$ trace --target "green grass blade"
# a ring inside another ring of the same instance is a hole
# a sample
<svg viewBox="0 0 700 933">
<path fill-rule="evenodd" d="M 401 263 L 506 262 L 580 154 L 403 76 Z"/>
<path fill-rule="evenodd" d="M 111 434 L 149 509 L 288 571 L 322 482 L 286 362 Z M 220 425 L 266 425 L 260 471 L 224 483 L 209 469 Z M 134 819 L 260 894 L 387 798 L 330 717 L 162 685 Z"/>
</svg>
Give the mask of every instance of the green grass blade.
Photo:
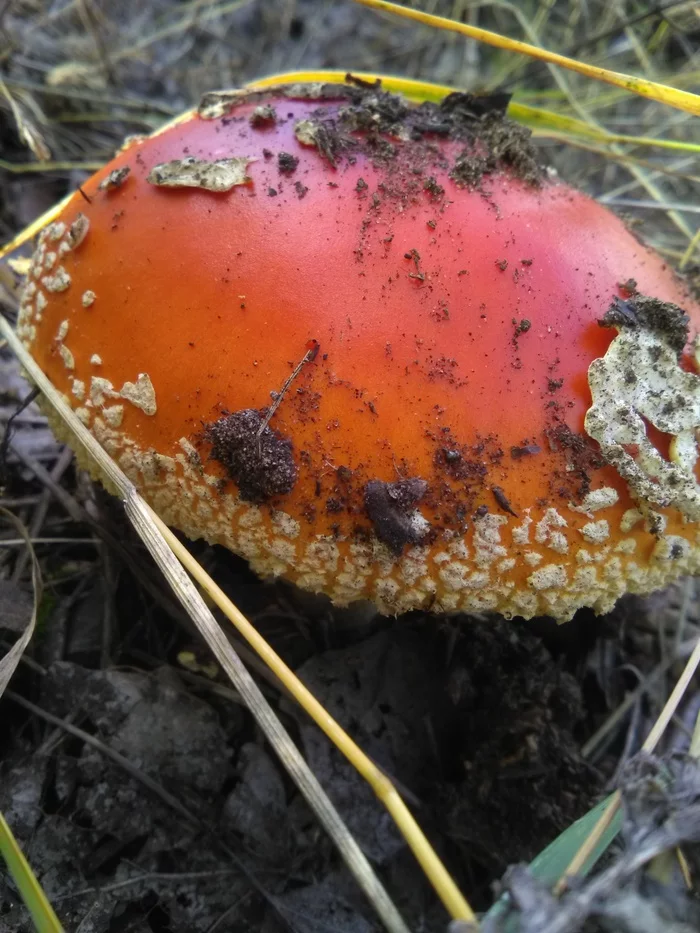
<svg viewBox="0 0 700 933">
<path fill-rule="evenodd" d="M 530 869 L 533 875 L 548 887 L 553 888 L 566 871 L 572 860 L 585 841 L 590 835 L 604 811 L 610 804 L 612 797 L 608 797 L 565 830 L 530 863 Z M 622 814 L 618 812 L 583 868 L 581 875 L 588 874 L 616 836 L 620 828 Z M 484 917 L 493 919 L 501 915 L 507 907 L 509 896 L 505 893 L 490 909 Z"/>
<path fill-rule="evenodd" d="M 62 933 L 62 927 L 20 847 L 1 812 L 0 814 L 0 852 L 31 916 L 38 933 Z"/>
</svg>

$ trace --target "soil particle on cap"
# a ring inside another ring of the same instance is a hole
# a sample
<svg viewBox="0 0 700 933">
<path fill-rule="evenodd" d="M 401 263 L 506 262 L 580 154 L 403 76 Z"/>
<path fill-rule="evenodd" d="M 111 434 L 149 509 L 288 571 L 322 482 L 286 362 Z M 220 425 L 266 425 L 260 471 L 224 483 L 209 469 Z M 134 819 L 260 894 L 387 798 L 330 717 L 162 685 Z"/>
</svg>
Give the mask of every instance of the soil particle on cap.
<svg viewBox="0 0 700 933">
<path fill-rule="evenodd" d="M 433 199 L 439 199 L 444 193 L 444 189 L 432 175 L 424 182 L 423 189 L 428 192 Z"/>
<path fill-rule="evenodd" d="M 502 487 L 494 485 L 491 490 L 498 505 L 503 511 L 515 517 L 519 517 L 513 509 Z"/>
<path fill-rule="evenodd" d="M 251 126 L 258 128 L 274 124 L 277 119 L 276 109 L 271 104 L 264 104 L 255 108 L 249 119 Z"/>
<path fill-rule="evenodd" d="M 231 480 L 235 482 L 243 499 L 257 503 L 265 502 L 275 496 L 289 493 L 296 483 L 298 472 L 293 456 L 292 441 L 266 426 L 258 438 L 258 433 L 264 422 L 265 410 L 243 409 L 223 417 L 206 425 L 202 438 L 212 445 L 210 457 L 224 466 Z"/>
<path fill-rule="evenodd" d="M 356 146 L 356 141 L 339 133 L 334 120 L 311 119 L 298 120 L 294 130 L 295 136 L 301 144 L 316 148 L 332 167 L 336 167 L 338 158 L 341 153 Z"/>
<path fill-rule="evenodd" d="M 608 310 L 599 322 L 600 327 L 615 328 L 619 330 L 644 328 L 661 336 L 671 349 L 680 356 L 688 339 L 689 316 L 678 306 L 652 297 L 636 294 L 626 302 L 616 297 Z"/>
<path fill-rule="evenodd" d="M 519 446 L 512 446 L 510 451 L 512 459 L 521 459 L 528 456 L 539 454 L 541 451 L 541 447 L 535 444 L 528 444 L 530 443 Z"/>
<path fill-rule="evenodd" d="M 474 457 L 470 448 L 466 447 L 451 446 L 438 448 L 435 455 L 434 460 L 436 467 L 440 469 L 456 480 L 480 485 L 489 469 L 480 457 Z"/>
<path fill-rule="evenodd" d="M 427 492 L 427 482 L 419 478 L 412 478 L 393 483 L 388 483 L 378 480 L 372 480 L 366 484 L 364 492 L 364 503 L 367 514 L 372 522 L 376 535 L 396 556 L 400 555 L 405 545 L 415 545 L 421 543 L 429 533 L 430 527 L 428 523 L 415 508 Z"/>
<path fill-rule="evenodd" d="M 113 170 L 98 184 L 98 189 L 102 191 L 110 191 L 115 190 L 123 185 L 130 173 L 130 166 L 126 166 Z"/>
<path fill-rule="evenodd" d="M 299 158 L 294 156 L 291 154 L 285 151 L 278 153 L 278 169 L 280 173 L 289 175 L 295 171 L 299 162 Z"/>
<path fill-rule="evenodd" d="M 349 72 L 345 74 L 345 81 L 360 88 L 371 90 L 378 90 L 382 87 L 382 82 L 380 78 L 377 78 L 371 81 L 366 80 Z"/>
<path fill-rule="evenodd" d="M 453 168 L 452 176 L 459 185 L 478 187 L 484 176 L 503 169 L 527 184 L 538 186 L 545 178 L 528 130 L 508 119 L 505 114 L 509 97 L 503 94 L 481 96 L 458 93 L 452 94 L 439 103 L 424 102 L 416 107 L 403 98 L 374 87 L 334 85 L 326 87 L 326 93 L 313 95 L 317 99 L 324 99 L 324 104 L 295 124 L 295 136 L 301 144 L 314 146 L 334 168 L 342 156 L 352 157 L 352 150 L 363 149 L 376 164 L 390 162 L 405 148 L 413 153 L 411 170 L 420 175 L 431 164 L 436 164 L 436 151 L 430 148 L 430 137 L 442 137 L 466 145 Z M 435 199 L 445 193 L 430 175 L 423 187 Z M 403 145 L 395 146 L 386 139 L 387 135 L 396 138 Z M 288 89 L 282 89 L 288 98 L 299 96 Z M 327 102 L 335 99 L 339 106 L 330 108 Z M 451 167 L 443 159 L 445 171 Z M 419 154 L 420 146 L 424 150 L 422 159 Z"/>
<path fill-rule="evenodd" d="M 486 114 L 477 121 L 470 143 L 457 158 L 451 175 L 457 184 L 465 187 L 478 188 L 484 177 L 499 170 L 508 169 L 517 178 L 530 186 L 539 187 L 543 180 L 544 174 L 531 139 L 530 131 L 510 120 L 498 111 Z"/>
<path fill-rule="evenodd" d="M 66 242 L 70 249 L 75 249 L 84 241 L 89 229 L 89 220 L 83 213 L 79 213 L 69 228 L 66 237 Z"/>
<path fill-rule="evenodd" d="M 598 446 L 585 435 L 574 432 L 567 424 L 560 422 L 545 430 L 551 450 L 562 452 L 566 458 L 565 470 L 554 473 L 551 485 L 553 494 L 578 502 L 582 501 L 590 491 L 591 483 L 591 473 L 603 467 L 605 463 Z"/>
</svg>

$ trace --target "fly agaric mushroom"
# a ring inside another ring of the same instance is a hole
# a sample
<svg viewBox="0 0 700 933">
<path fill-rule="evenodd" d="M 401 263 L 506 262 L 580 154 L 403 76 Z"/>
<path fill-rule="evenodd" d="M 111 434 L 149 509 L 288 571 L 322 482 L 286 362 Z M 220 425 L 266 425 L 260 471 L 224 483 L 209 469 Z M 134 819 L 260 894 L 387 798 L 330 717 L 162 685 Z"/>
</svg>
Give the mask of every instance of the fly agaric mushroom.
<svg viewBox="0 0 700 933">
<path fill-rule="evenodd" d="M 454 94 L 441 103 L 417 106 L 353 79 L 346 84 L 307 84 L 206 95 L 199 110 L 154 136 L 131 142 L 76 194 L 57 220 L 41 233 L 24 293 L 17 329 L 42 368 L 163 519 L 190 535 L 222 544 L 245 557 L 260 575 L 281 575 L 310 590 L 327 592 L 338 605 L 369 598 L 386 614 L 424 607 L 568 619 L 580 605 L 607 611 L 624 591 L 647 592 L 700 567 L 700 489 L 696 477 L 700 385 L 687 339 L 700 327 L 700 311 L 677 276 L 610 212 L 541 168 L 525 131 L 505 118 L 503 99 Z"/>
</svg>

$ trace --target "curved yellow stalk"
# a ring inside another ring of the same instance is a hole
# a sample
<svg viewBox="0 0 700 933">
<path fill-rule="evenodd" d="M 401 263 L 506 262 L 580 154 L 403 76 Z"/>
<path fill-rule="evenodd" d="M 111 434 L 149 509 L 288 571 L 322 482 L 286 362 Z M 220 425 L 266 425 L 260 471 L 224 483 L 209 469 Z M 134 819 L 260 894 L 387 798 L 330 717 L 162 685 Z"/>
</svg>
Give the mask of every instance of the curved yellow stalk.
<svg viewBox="0 0 700 933">
<path fill-rule="evenodd" d="M 637 95 L 662 103 L 694 115 L 700 115 L 700 96 L 637 76 L 617 72 L 593 65 L 484 29 L 402 6 L 383 0 L 355 0 L 360 4 L 380 11 L 389 13 L 433 27 L 462 34 L 467 37 L 504 50 L 524 54 L 536 59 L 565 68 L 593 79 L 619 87 Z"/>
</svg>

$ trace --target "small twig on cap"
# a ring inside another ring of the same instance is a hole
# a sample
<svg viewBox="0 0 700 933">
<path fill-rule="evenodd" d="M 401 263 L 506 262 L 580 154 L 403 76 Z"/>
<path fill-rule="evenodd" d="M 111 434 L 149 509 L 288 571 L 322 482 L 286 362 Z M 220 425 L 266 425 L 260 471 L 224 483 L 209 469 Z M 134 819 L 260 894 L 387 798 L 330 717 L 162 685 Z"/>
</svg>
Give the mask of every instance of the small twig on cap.
<svg viewBox="0 0 700 933">
<path fill-rule="evenodd" d="M 262 435 L 292 384 L 299 374 L 306 363 L 315 360 L 320 348 L 320 344 L 315 340 L 311 340 L 307 345 L 308 349 L 304 356 L 294 369 L 283 385 L 281 389 L 275 396 L 272 404 L 269 408 L 257 432 L 256 437 L 258 444 Z"/>
</svg>

